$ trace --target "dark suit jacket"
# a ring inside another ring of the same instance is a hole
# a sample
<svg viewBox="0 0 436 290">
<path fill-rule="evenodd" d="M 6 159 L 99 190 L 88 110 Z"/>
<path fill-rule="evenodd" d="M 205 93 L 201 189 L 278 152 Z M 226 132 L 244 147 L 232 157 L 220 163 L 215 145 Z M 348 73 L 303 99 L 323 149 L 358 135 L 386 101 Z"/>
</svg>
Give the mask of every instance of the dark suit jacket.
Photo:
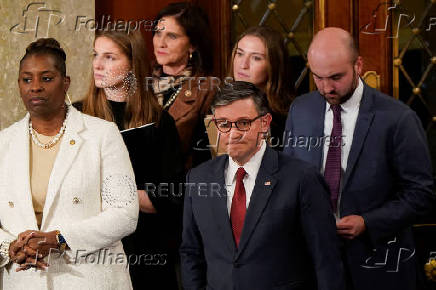
<svg viewBox="0 0 436 290">
<path fill-rule="evenodd" d="M 314 285 L 318 280 L 318 289 L 328 289 L 335 290 L 343 289 L 343 274 L 335 228 L 335 224 L 328 200 L 327 189 L 321 177 L 311 165 L 267 148 L 260 167 L 246 216 L 239 247 L 236 249 L 227 208 L 224 169 L 228 162 L 228 156 L 224 155 L 205 163 L 194 169 L 188 174 L 187 179 L 181 252 L 183 286 L 187 290 L 196 289 L 237 290 L 295 289 L 308 290 L 317 289 Z M 316 277 L 312 277 L 315 269 Z"/>
<path fill-rule="evenodd" d="M 363 215 L 367 229 L 365 233 L 356 239 L 344 242 L 345 263 L 351 274 L 354 289 L 415 289 L 416 281 L 415 261 L 414 257 L 415 249 L 411 227 L 417 217 L 428 212 L 434 208 L 434 199 L 431 163 L 425 135 L 420 122 L 415 113 L 406 105 L 365 85 L 346 170 L 341 187 L 339 210 L 341 217 L 349 215 Z M 286 126 L 288 134 L 289 146 L 284 147 L 284 152 L 313 164 L 320 169 L 322 165 L 323 145 L 320 138 L 324 135 L 325 100 L 317 91 L 296 98 L 290 109 Z"/>
</svg>

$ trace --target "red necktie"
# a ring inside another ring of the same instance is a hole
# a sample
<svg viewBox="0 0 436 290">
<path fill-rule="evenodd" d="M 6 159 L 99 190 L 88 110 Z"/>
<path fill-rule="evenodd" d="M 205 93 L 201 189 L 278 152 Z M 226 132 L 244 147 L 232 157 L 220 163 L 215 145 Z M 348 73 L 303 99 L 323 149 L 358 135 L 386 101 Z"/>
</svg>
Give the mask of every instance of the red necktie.
<svg viewBox="0 0 436 290">
<path fill-rule="evenodd" d="M 340 105 L 330 105 L 333 112 L 333 127 L 331 132 L 330 141 L 326 162 L 325 166 L 324 175 L 326 181 L 330 189 L 331 199 L 332 204 L 334 212 L 336 212 L 339 193 L 340 188 L 341 170 L 341 148 L 342 144 L 341 139 L 342 135 L 341 114 L 341 109 Z"/>
<path fill-rule="evenodd" d="M 243 179 L 246 173 L 243 167 L 239 167 L 236 174 L 236 184 L 231 206 L 230 217 L 234 238 L 237 246 L 239 245 L 240 238 L 242 233 L 246 211 L 246 195 L 245 188 L 243 183 Z"/>
</svg>

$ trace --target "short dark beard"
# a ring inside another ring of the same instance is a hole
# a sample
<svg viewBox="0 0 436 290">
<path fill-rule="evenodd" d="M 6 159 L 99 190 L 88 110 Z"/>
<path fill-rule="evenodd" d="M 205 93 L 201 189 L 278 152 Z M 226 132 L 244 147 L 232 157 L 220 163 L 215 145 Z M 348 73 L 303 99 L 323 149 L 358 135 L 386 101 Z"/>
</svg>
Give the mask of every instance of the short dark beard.
<svg viewBox="0 0 436 290">
<path fill-rule="evenodd" d="M 352 96 L 358 85 L 358 82 L 359 76 L 357 76 L 356 72 L 353 65 L 353 76 L 352 85 L 348 93 L 341 97 L 340 100 L 340 104 L 342 104 L 349 100 Z"/>
</svg>

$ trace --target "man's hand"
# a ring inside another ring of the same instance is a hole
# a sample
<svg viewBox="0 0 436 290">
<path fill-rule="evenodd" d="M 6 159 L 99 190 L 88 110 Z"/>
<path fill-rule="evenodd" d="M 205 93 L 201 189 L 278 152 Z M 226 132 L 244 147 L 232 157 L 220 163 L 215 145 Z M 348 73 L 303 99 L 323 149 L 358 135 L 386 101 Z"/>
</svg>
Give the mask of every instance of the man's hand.
<svg viewBox="0 0 436 290">
<path fill-rule="evenodd" d="M 344 238 L 349 239 L 353 239 L 357 237 L 363 233 L 366 229 L 365 223 L 363 218 L 361 216 L 355 215 L 349 215 L 351 216 L 346 216 L 342 218 L 336 223 L 337 229 L 337 234 Z"/>
</svg>

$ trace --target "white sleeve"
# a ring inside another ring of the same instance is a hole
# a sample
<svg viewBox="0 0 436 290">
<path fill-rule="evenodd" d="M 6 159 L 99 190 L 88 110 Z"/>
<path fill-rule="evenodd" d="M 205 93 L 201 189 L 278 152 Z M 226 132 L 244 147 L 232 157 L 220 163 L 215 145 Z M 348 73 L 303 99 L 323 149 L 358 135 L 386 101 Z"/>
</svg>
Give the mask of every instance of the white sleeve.
<svg viewBox="0 0 436 290">
<path fill-rule="evenodd" d="M 135 231 L 137 223 L 139 211 L 138 199 L 134 175 L 127 149 L 119 132 L 114 123 L 101 135 L 103 139 L 101 153 L 101 191 L 102 211 L 98 215 L 63 226 L 59 229 L 73 253 L 77 253 L 78 249 L 82 254 L 87 254 L 109 246 Z"/>
<path fill-rule="evenodd" d="M 9 256 L 9 246 L 12 241 L 16 240 L 16 237 L 11 234 L 8 232 L 0 228 L 0 267 L 2 267 L 6 266 L 9 262 L 10 261 Z"/>
</svg>

